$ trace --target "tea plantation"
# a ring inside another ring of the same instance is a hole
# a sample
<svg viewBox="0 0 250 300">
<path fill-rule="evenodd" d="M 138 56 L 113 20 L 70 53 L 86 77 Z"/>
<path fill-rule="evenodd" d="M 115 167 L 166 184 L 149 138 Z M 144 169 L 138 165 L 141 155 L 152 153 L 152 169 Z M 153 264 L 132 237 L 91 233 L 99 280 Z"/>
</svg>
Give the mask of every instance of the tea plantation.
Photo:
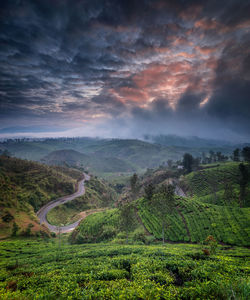
<svg viewBox="0 0 250 300">
<path fill-rule="evenodd" d="M 230 244 L 249 246 L 250 244 L 250 230 L 249 226 L 250 222 L 250 208 L 242 208 L 230 206 L 222 206 L 203 203 L 195 199 L 183 199 L 176 200 L 176 208 L 172 213 L 166 216 L 167 225 L 166 238 L 172 241 L 180 241 L 201 242 L 210 234 L 214 236 L 218 241 Z M 157 238 L 161 238 L 161 224 L 154 209 L 148 205 L 144 199 L 141 199 L 139 203 L 139 214 L 145 226 L 151 234 L 152 234 Z"/>
<path fill-rule="evenodd" d="M 17 240 L 1 241 L 0 246 L 0 299 L 7 299 L 247 299 L 250 293 L 249 270 L 249 253 L 248 249 L 236 247 L 220 246 L 216 255 L 206 256 L 202 254 L 200 246 L 189 244 L 173 244 L 148 246 L 136 245 L 97 244 L 79 245 L 69 245 L 56 239 L 45 241 L 28 239 L 24 240 L 16 239 Z"/>
</svg>

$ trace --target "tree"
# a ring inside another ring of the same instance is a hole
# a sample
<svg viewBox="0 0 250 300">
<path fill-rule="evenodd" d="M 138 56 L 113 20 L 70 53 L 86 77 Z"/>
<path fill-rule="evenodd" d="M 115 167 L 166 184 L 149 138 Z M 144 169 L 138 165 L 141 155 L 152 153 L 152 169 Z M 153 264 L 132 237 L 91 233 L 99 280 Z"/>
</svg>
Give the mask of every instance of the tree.
<svg viewBox="0 0 250 300">
<path fill-rule="evenodd" d="M 138 184 L 138 177 L 136 173 L 134 173 L 132 177 L 131 175 L 130 182 L 130 184 L 132 195 L 133 193 L 133 197 L 134 199 L 137 195 L 139 187 Z"/>
<path fill-rule="evenodd" d="M 245 199 L 245 192 L 249 177 L 248 171 L 246 166 L 242 163 L 239 164 L 240 178 L 239 182 L 240 188 L 240 201 L 241 207 L 244 203 Z"/>
<path fill-rule="evenodd" d="M 167 163 L 168 167 L 171 168 L 172 168 L 173 164 L 173 160 L 169 159 L 168 158 Z"/>
<path fill-rule="evenodd" d="M 14 221 L 12 231 L 12 236 L 16 236 L 19 229 L 19 227 Z"/>
<path fill-rule="evenodd" d="M 202 163 L 205 164 L 206 164 L 207 160 L 206 153 L 204 152 L 202 152 Z"/>
<path fill-rule="evenodd" d="M 188 172 L 186 173 L 190 173 L 192 170 L 192 165 L 194 160 L 192 155 L 188 153 L 185 153 L 183 157 L 183 163 L 184 169 Z"/>
<path fill-rule="evenodd" d="M 242 155 L 244 159 L 244 161 L 250 162 L 250 147 L 244 147 L 242 150 Z"/>
<path fill-rule="evenodd" d="M 224 194 L 223 197 L 226 202 L 232 203 L 235 198 L 235 194 L 233 190 L 233 187 L 231 183 L 227 181 L 228 182 L 225 182 L 224 190 Z"/>
<path fill-rule="evenodd" d="M 145 187 L 144 189 L 145 193 L 145 198 L 149 201 L 151 201 L 152 198 L 154 193 L 155 188 L 152 183 L 150 183 L 146 186 Z"/>
<path fill-rule="evenodd" d="M 218 162 L 223 161 L 223 156 L 221 152 L 216 152 L 217 160 Z"/>
<path fill-rule="evenodd" d="M 241 149 L 237 148 L 233 151 L 233 161 L 239 161 L 240 159 L 240 150 Z"/>
<path fill-rule="evenodd" d="M 120 228 L 121 230 L 126 232 L 126 243 L 128 243 L 128 233 L 134 228 L 135 224 L 135 215 L 134 208 L 132 204 L 133 203 L 126 202 L 128 203 L 121 204 L 119 208 L 120 212 Z"/>
<path fill-rule="evenodd" d="M 164 245 L 165 239 L 166 217 L 167 214 L 172 212 L 172 211 L 174 207 L 174 191 L 175 189 L 173 185 L 165 185 L 167 186 L 162 186 L 157 193 L 153 195 L 152 202 L 153 205 L 156 210 L 156 212 L 160 219 L 162 224 L 162 241 Z"/>
<path fill-rule="evenodd" d="M 210 157 L 210 161 L 211 163 L 216 161 L 216 157 L 214 151 L 212 150 L 209 151 Z"/>
</svg>

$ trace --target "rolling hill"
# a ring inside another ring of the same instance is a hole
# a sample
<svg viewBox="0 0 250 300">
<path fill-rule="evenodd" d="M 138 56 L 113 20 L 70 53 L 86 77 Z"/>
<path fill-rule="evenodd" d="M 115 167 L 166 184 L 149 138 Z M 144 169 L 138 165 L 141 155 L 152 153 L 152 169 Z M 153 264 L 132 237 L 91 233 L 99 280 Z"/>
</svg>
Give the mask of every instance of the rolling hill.
<svg viewBox="0 0 250 300">
<path fill-rule="evenodd" d="M 150 142 L 133 139 L 109 139 L 87 138 L 60 138 L 56 139 L 43 139 L 29 140 L 25 139 L 15 140 L 8 140 L 0 143 L 0 151 L 8 150 L 12 155 L 20 158 L 39 161 L 48 155 L 52 152 L 60 150 L 73 150 L 86 155 L 94 155 L 94 159 L 105 158 L 118 159 L 124 161 L 115 161 L 119 168 L 134 168 L 138 171 L 148 168 L 154 168 L 165 162 L 169 159 L 178 160 L 182 158 L 184 153 L 188 152 L 195 156 L 201 156 L 202 152 L 208 152 L 211 148 L 209 141 L 196 144 L 195 142 L 197 139 L 187 143 L 183 142 L 183 138 L 179 138 L 177 143 L 175 139 L 171 138 L 169 144 L 158 144 Z M 220 151 L 224 154 L 231 154 L 234 147 L 220 144 L 218 146 L 214 145 L 213 150 L 216 151 Z M 107 169 L 108 167 L 105 163 L 99 161 L 100 163 L 95 165 L 96 170 L 98 167 Z M 116 168 L 114 162 L 112 168 Z"/>
<path fill-rule="evenodd" d="M 69 166 L 78 168 L 82 168 L 85 170 L 89 170 L 94 173 L 125 172 L 132 172 L 136 169 L 130 164 L 125 161 L 115 157 L 101 157 L 97 155 L 93 154 L 84 154 L 74 150 L 68 149 L 70 150 L 60 150 L 54 151 L 50 153 L 40 160 L 43 162 L 50 165 L 54 165 Z"/>
</svg>

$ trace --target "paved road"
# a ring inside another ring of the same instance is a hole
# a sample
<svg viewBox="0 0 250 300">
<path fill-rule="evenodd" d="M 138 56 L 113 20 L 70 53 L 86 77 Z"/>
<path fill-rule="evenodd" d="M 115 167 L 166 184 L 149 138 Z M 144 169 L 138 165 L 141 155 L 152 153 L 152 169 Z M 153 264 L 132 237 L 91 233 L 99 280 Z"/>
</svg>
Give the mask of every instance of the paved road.
<svg viewBox="0 0 250 300">
<path fill-rule="evenodd" d="M 84 194 L 85 192 L 84 182 L 89 180 L 90 178 L 89 174 L 83 173 L 84 177 L 85 178 L 78 182 L 78 188 L 77 190 L 74 194 L 66 196 L 50 202 L 43 206 L 37 213 L 37 215 L 39 219 L 41 224 L 43 224 L 47 227 L 48 227 L 50 231 L 58 233 L 59 232 L 63 233 L 71 231 L 75 229 L 75 228 L 80 222 L 84 217 L 81 218 L 77 221 L 76 222 L 69 225 L 60 227 L 49 224 L 46 216 L 49 211 L 55 207 L 70 201 Z"/>
</svg>

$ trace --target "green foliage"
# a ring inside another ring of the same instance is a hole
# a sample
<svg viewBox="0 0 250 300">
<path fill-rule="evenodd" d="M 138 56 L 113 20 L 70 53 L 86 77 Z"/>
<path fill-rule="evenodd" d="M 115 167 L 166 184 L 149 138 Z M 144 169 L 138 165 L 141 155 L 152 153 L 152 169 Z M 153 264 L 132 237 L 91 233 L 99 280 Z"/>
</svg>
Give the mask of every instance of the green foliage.
<svg viewBox="0 0 250 300">
<path fill-rule="evenodd" d="M 149 201 L 151 201 L 152 198 L 154 193 L 155 188 L 153 184 L 152 183 L 148 183 L 150 184 L 146 185 L 144 189 L 145 193 L 145 198 Z"/>
<path fill-rule="evenodd" d="M 81 178 L 82 174 L 81 171 L 63 168 L 50 167 L 33 162 L 18 159 L 5 156 L 0 156 L 0 221 L 1 231 L 0 236 L 8 236 L 13 234 L 12 229 L 14 222 L 19 226 L 22 232 L 25 232 L 27 224 L 29 223 L 38 225 L 34 228 L 35 231 L 44 230 L 40 226 L 34 212 L 38 210 L 43 205 L 52 200 L 64 195 L 74 193 L 76 181 Z"/>
<path fill-rule="evenodd" d="M 249 238 L 250 208 L 242 208 L 230 206 L 219 206 L 201 202 L 196 199 L 187 199 L 189 198 L 176 200 L 176 209 L 173 210 L 171 214 L 166 214 L 165 219 L 166 224 L 168 225 L 165 232 L 165 239 L 172 241 L 181 241 L 200 242 L 206 239 L 207 235 L 212 235 L 220 242 L 236 245 L 242 245 L 249 246 L 250 244 Z M 149 205 L 145 199 L 140 199 L 138 204 L 139 214 L 145 226 L 149 232 L 160 240 L 162 236 L 162 222 L 155 208 Z"/>
<path fill-rule="evenodd" d="M 19 229 L 18 225 L 14 222 L 13 225 L 12 232 L 12 236 L 16 236 Z"/>
<path fill-rule="evenodd" d="M 135 211 L 132 203 L 123 203 L 119 208 L 119 226 L 121 230 L 122 231 L 126 232 L 127 241 L 128 243 L 128 233 L 134 229 L 136 224 L 135 223 Z"/>
<path fill-rule="evenodd" d="M 237 161 L 236 162 L 240 160 L 240 150 L 241 149 L 237 148 L 233 151 L 233 161 Z"/>
<path fill-rule="evenodd" d="M 156 167 L 170 159 L 175 161 L 181 159 L 186 151 L 195 156 L 199 156 L 202 151 L 207 151 L 212 147 L 206 142 L 208 144 L 200 144 L 198 140 L 192 141 L 192 146 L 190 146 L 190 142 L 177 144 L 170 140 L 170 143 L 159 145 L 159 141 L 155 140 L 157 144 L 148 143 L 144 141 L 129 139 L 114 139 L 110 140 L 104 139 L 82 138 L 60 138 L 56 139 L 34 140 L 10 140 L 0 143 L 1 148 L 9 150 L 14 156 L 26 159 L 39 161 L 51 152 L 61 150 L 74 150 L 89 156 L 91 161 L 91 167 L 98 172 L 102 167 L 105 172 L 116 172 L 122 168 L 133 170 L 138 172 L 141 169 L 151 168 Z M 216 148 L 216 144 L 214 149 L 228 154 L 232 152 L 232 147 L 224 147 Z M 96 163 L 91 156 L 96 156 L 98 161 Z M 101 161 L 99 157 L 105 157 L 105 161 Z M 112 159 L 116 159 L 116 164 L 112 164 Z M 111 160 L 106 162 L 106 158 L 111 158 Z M 89 166 L 84 163 L 84 167 Z"/>
<path fill-rule="evenodd" d="M 248 145 L 246 148 L 245 146 L 242 150 L 242 155 L 244 160 L 248 162 L 250 162 L 250 148 Z"/>
<path fill-rule="evenodd" d="M 188 153 L 185 153 L 183 157 L 183 164 L 184 168 L 188 174 L 189 173 L 192 171 L 192 167 L 194 160 L 192 155 Z"/>
<path fill-rule="evenodd" d="M 0 294 L 2 299 L 151 299 L 247 299 L 249 294 L 249 269 L 247 264 L 249 260 L 249 250 L 242 248 L 224 249 L 224 247 L 218 247 L 217 254 L 208 257 L 193 255 L 199 251 L 200 245 L 169 244 L 165 246 L 152 246 L 132 245 L 128 246 L 109 244 L 68 245 L 62 242 L 60 253 L 57 260 L 57 244 L 51 241 L 21 240 L 12 241 L 2 241 L 0 245 Z"/>
<path fill-rule="evenodd" d="M 84 219 L 71 235 L 70 240 L 71 243 L 80 243 L 78 244 L 85 243 L 98 242 L 108 240 L 114 238 L 118 231 L 119 225 L 119 213 L 118 209 L 112 209 L 110 210 L 93 214 Z"/>
<path fill-rule="evenodd" d="M 11 213 L 7 211 L 5 214 L 5 215 L 2 216 L 2 219 L 3 221 L 8 223 L 9 222 L 13 220 L 14 218 Z"/>
<path fill-rule="evenodd" d="M 240 177 L 239 181 L 240 191 L 240 197 L 241 205 L 245 203 L 246 193 L 246 187 L 250 179 L 248 170 L 247 166 L 246 166 L 242 163 L 239 164 Z"/>
<path fill-rule="evenodd" d="M 239 168 L 239 163 L 235 162 L 227 162 L 229 163 L 218 164 L 202 170 L 188 174 L 182 183 L 188 191 L 189 194 L 199 197 L 199 200 L 205 202 L 221 205 L 227 204 L 228 205 L 232 204 L 239 203 L 240 191 L 240 184 L 241 174 Z M 245 189 L 245 201 L 241 204 L 245 207 L 250 206 L 250 183 L 248 179 Z M 228 188 L 229 185 L 234 198 L 227 201 L 225 201 L 225 192 Z M 246 170 L 250 173 L 250 164 L 245 164 Z"/>
<path fill-rule="evenodd" d="M 47 215 L 48 220 L 51 224 L 55 225 L 66 224 L 70 224 L 79 219 L 78 213 L 82 211 L 92 209 L 104 207 L 111 207 L 117 198 L 117 193 L 103 180 L 101 180 L 94 176 L 91 176 L 90 180 L 85 182 L 85 194 L 75 199 L 62 205 L 56 207 L 49 211 Z"/>
<path fill-rule="evenodd" d="M 204 254 L 208 255 L 212 254 L 213 255 L 215 254 L 218 247 L 218 244 L 214 237 L 211 235 L 209 235 L 204 242 L 205 245 L 207 245 L 208 249 L 206 248 L 202 249 L 204 253 Z"/>
<path fill-rule="evenodd" d="M 41 159 L 42 162 L 50 165 L 67 166 L 77 168 L 89 170 L 95 174 L 100 173 L 127 172 L 132 172 L 136 169 L 132 165 L 124 160 L 114 157 L 104 157 L 93 154 L 89 154 L 87 155 L 71 149 L 64 149 L 62 150 L 53 151 Z"/>
<path fill-rule="evenodd" d="M 165 234 L 165 228 L 167 224 L 166 220 L 166 216 L 167 214 L 171 214 L 174 207 L 174 186 L 170 185 L 163 185 L 161 186 L 160 186 L 156 194 L 154 194 L 152 200 L 149 204 L 153 205 L 155 209 L 156 210 L 154 210 L 159 218 L 162 225 L 162 240 L 164 244 Z"/>
</svg>

